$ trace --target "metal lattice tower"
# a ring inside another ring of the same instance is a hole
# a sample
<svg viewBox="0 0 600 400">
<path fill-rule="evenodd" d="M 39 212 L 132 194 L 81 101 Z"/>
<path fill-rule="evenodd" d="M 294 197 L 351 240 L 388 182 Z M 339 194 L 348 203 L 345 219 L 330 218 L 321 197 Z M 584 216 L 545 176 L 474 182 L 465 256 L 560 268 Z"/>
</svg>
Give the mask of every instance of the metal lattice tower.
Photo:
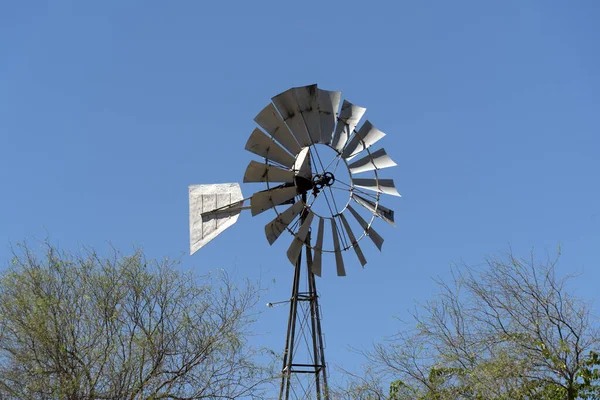
<svg viewBox="0 0 600 400">
<path fill-rule="evenodd" d="M 335 262 L 337 276 L 347 275 L 342 252 L 353 248 L 361 267 L 368 263 L 358 241 L 367 236 L 380 251 L 384 240 L 371 226 L 377 217 L 394 225 L 394 211 L 379 203 L 381 194 L 399 196 L 392 179 L 379 178 L 379 171 L 396 165 L 383 148 L 372 152 L 370 147 L 386 135 L 367 121 L 356 128 L 367 110 L 344 100 L 340 108 L 341 92 L 327 91 L 311 85 L 290 89 L 278 95 L 254 118 L 259 127 L 254 129 L 246 144 L 246 150 L 262 158 L 263 162 L 251 161 L 244 174 L 244 183 L 265 183 L 267 189 L 258 191 L 248 198 L 243 198 L 239 183 L 189 186 L 190 214 L 190 250 L 192 254 L 236 222 L 241 211 L 248 209 L 256 216 L 268 210 L 274 210 L 276 217 L 265 225 L 265 236 L 271 245 L 287 230 L 293 238 L 286 255 L 294 269 L 288 324 L 281 375 L 280 399 L 329 399 L 321 319 L 315 276 L 322 276 L 323 254 L 333 254 Z"/>
<path fill-rule="evenodd" d="M 310 251 L 307 247 L 305 254 L 306 260 L 304 269 L 301 254 L 295 264 L 287 332 L 283 359 L 282 374 L 279 399 L 289 399 L 291 394 L 295 398 L 311 398 L 311 394 L 316 394 L 316 399 L 329 400 L 323 337 L 321 327 L 320 313 L 315 276 L 311 269 L 312 260 Z M 301 282 L 305 276 L 306 280 L 304 290 L 301 292 Z M 302 347 L 306 350 L 304 354 L 297 354 L 296 351 Z M 307 240 L 310 241 L 310 234 Z M 302 221 L 304 216 L 300 216 Z"/>
</svg>

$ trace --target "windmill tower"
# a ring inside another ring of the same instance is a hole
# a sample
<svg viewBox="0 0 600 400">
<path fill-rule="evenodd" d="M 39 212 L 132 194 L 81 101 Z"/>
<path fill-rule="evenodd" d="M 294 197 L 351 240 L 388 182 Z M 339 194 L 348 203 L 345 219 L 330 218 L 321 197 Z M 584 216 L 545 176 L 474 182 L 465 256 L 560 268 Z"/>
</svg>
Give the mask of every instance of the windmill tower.
<svg viewBox="0 0 600 400">
<path fill-rule="evenodd" d="M 383 149 L 372 151 L 371 147 L 386 135 L 367 121 L 357 127 L 366 110 L 345 100 L 340 108 L 341 92 L 327 91 L 312 85 L 290 89 L 276 96 L 254 119 L 258 126 L 251 134 L 246 144 L 246 150 L 262 158 L 263 162 L 251 161 L 244 174 L 244 183 L 264 183 L 267 187 L 248 198 L 243 197 L 239 183 L 189 186 L 190 218 L 190 250 L 192 254 L 237 221 L 240 211 L 249 209 L 254 217 L 268 210 L 275 211 L 275 218 L 265 226 L 265 236 L 271 245 L 286 231 L 292 235 L 292 241 L 287 251 L 287 258 L 294 267 L 293 281 L 285 347 L 282 359 L 281 382 L 279 398 L 329 399 L 320 310 L 315 276 L 321 276 L 325 254 L 332 253 L 338 277 L 346 275 L 343 252 L 352 248 L 363 268 L 367 261 L 358 241 L 367 236 L 380 251 L 384 240 L 371 226 L 377 217 L 394 225 L 394 212 L 379 203 L 381 194 L 399 195 L 392 180 L 379 178 L 379 170 L 396 165 Z"/>
</svg>

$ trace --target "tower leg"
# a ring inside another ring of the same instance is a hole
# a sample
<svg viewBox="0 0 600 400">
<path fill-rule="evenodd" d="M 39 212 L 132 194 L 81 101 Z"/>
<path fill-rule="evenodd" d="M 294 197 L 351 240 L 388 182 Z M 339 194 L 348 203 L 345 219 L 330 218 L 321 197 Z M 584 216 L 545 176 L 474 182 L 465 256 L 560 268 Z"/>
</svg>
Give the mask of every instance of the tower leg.
<svg viewBox="0 0 600 400">
<path fill-rule="evenodd" d="M 314 299 L 311 303 L 311 318 L 313 325 L 313 340 L 314 360 L 320 362 L 321 368 L 321 373 L 322 385 L 320 388 L 318 373 L 316 377 L 317 389 L 319 393 L 321 389 L 325 400 L 329 400 L 329 397 L 327 381 L 326 364 L 325 360 L 323 339 L 321 327 L 321 321 L 318 300 L 318 293 L 316 287 L 315 277 L 311 270 L 311 263 L 307 263 L 308 268 L 309 284 L 310 290 L 314 295 Z M 307 248 L 307 253 L 310 253 L 310 249 Z"/>
<path fill-rule="evenodd" d="M 290 380 L 292 372 L 292 362 L 293 358 L 297 316 L 298 300 L 301 266 L 301 256 L 297 260 L 295 267 L 294 279 L 292 289 L 292 295 L 290 301 L 290 311 L 288 320 L 288 324 L 285 347 L 283 357 L 282 378 L 279 399 L 289 399 L 290 384 Z"/>
<path fill-rule="evenodd" d="M 301 254 L 296 262 L 290 304 L 287 333 L 283 358 L 282 375 L 279 398 L 281 400 L 296 399 L 329 400 L 323 338 L 322 333 L 315 277 L 311 270 L 312 262 L 311 248 L 305 247 L 306 268 L 302 268 Z M 310 234 L 306 241 L 310 243 Z"/>
</svg>

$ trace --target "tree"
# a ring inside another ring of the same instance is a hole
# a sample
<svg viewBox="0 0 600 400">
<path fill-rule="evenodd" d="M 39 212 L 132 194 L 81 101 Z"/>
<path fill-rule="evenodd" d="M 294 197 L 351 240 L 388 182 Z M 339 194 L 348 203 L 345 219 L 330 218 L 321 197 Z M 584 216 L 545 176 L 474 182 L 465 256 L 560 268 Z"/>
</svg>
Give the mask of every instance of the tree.
<svg viewBox="0 0 600 400">
<path fill-rule="evenodd" d="M 437 298 L 419 307 L 412 314 L 415 328 L 401 331 L 388 342 L 376 344 L 372 350 L 363 352 L 368 360 L 367 378 L 360 384 L 355 380 L 348 390 L 379 393 L 362 398 L 380 399 L 385 391 L 390 399 L 429 399 L 433 400 L 458 399 L 494 399 L 501 400 L 550 399 L 554 400 L 595 399 L 600 397 L 600 379 L 598 351 L 600 335 L 588 304 L 579 299 L 566 289 L 572 277 L 556 278 L 556 267 L 558 258 L 541 263 L 535 261 L 533 255 L 527 260 L 517 259 L 511 253 L 504 259 L 488 259 L 484 267 L 454 267 L 451 281 L 435 280 L 441 291 Z M 381 381 L 392 382 L 388 392 L 382 389 Z"/>
<path fill-rule="evenodd" d="M 265 368 L 256 365 L 254 360 L 257 352 L 248 346 L 246 339 L 252 315 L 251 311 L 259 296 L 259 288 L 246 282 L 242 287 L 237 287 L 226 273 L 200 278 L 179 271 L 171 260 L 147 260 L 139 249 L 127 257 L 114 249 L 109 257 L 101 257 L 91 249 L 80 254 L 67 254 L 46 243 L 44 256 L 39 257 L 27 246 L 17 247 L 11 265 L 3 270 L 0 282 L 0 399 L 231 399 L 245 396 L 258 397 L 267 376 Z"/>
</svg>

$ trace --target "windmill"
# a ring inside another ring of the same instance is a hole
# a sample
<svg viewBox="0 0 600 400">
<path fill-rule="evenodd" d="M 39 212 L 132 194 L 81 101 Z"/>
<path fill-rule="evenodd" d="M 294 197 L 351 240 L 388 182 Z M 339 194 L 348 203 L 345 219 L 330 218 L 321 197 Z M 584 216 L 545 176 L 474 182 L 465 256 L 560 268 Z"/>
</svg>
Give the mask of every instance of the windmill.
<svg viewBox="0 0 600 400">
<path fill-rule="evenodd" d="M 380 251 L 384 240 L 371 226 L 377 217 L 394 226 L 394 211 L 379 204 L 381 194 L 399 196 L 392 179 L 379 178 L 379 170 L 397 165 L 383 149 L 372 151 L 371 147 L 386 135 L 367 121 L 357 127 L 366 110 L 345 100 L 340 107 L 341 92 L 321 90 L 315 85 L 292 88 L 276 96 L 254 119 L 258 126 L 249 137 L 245 149 L 262 158 L 263 162 L 251 161 L 244 174 L 244 183 L 266 184 L 266 189 L 258 191 L 248 198 L 244 198 L 239 184 L 233 183 L 189 186 L 190 223 L 190 249 L 191 255 L 236 222 L 241 211 L 249 209 L 253 217 L 271 209 L 276 215 L 264 228 L 267 240 L 272 246 L 286 230 L 293 236 L 286 257 L 294 267 L 293 282 L 282 369 L 279 399 L 306 398 L 329 399 L 321 319 L 315 276 L 321 277 L 325 254 L 333 254 L 337 276 L 346 276 L 343 252 L 352 249 L 363 268 L 367 261 L 358 241 L 367 236 Z"/>
</svg>

